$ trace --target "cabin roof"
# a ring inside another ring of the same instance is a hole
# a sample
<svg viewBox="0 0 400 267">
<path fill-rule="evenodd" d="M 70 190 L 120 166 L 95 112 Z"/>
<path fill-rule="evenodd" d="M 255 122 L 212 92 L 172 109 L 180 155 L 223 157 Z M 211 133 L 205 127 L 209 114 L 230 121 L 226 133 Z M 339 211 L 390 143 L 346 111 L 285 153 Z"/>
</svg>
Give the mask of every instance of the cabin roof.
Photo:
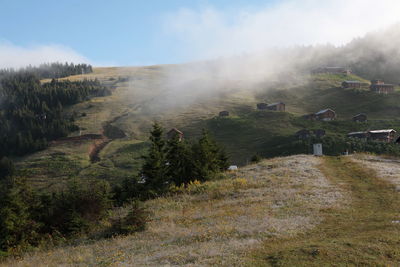
<svg viewBox="0 0 400 267">
<path fill-rule="evenodd" d="M 356 81 L 352 80 L 354 81 L 344 81 L 345 83 L 352 84 L 361 84 L 361 82 L 360 81 Z"/>
<path fill-rule="evenodd" d="M 364 113 L 360 113 L 352 117 L 354 118 L 355 117 L 362 116 L 366 116 L 366 114 Z"/>
<path fill-rule="evenodd" d="M 179 134 L 183 134 L 183 132 L 182 132 L 176 128 L 172 128 L 168 133 L 175 132 Z"/>
<path fill-rule="evenodd" d="M 282 102 L 277 102 L 275 103 L 270 104 L 267 106 L 275 106 L 281 104 L 285 104 Z"/>
<path fill-rule="evenodd" d="M 328 111 L 330 111 L 334 112 L 332 109 L 329 108 L 321 110 L 314 114 L 318 115 L 321 114 L 322 114 Z"/>
<path fill-rule="evenodd" d="M 373 130 L 368 132 L 370 133 L 377 134 L 382 133 L 386 133 L 397 132 L 393 129 L 384 129 L 382 130 Z"/>
<path fill-rule="evenodd" d="M 368 132 L 352 132 L 348 133 L 348 135 L 354 135 L 365 134 Z"/>
</svg>

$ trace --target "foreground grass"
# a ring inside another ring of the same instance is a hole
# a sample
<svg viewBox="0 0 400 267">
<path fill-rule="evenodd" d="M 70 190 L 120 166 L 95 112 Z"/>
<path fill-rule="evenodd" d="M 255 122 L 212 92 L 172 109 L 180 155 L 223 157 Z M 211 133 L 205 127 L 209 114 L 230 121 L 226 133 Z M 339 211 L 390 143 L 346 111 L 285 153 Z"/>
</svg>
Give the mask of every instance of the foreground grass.
<svg viewBox="0 0 400 267">
<path fill-rule="evenodd" d="M 64 247 L 45 252 L 39 252 L 27 255 L 22 260 L 9 260 L 4 266 L 168 266 L 242 266 L 246 264 L 249 251 L 263 244 L 263 240 L 274 238 L 290 238 L 315 227 L 322 221 L 320 210 L 336 209 L 347 202 L 345 191 L 331 184 L 317 167 L 321 163 L 320 159 L 311 156 L 300 155 L 291 157 L 268 160 L 246 167 L 224 179 L 201 184 L 195 183 L 187 188 L 176 188 L 176 194 L 145 202 L 152 215 L 146 231 L 125 237 L 119 237 L 108 240 L 99 240 L 91 244 Z"/>
<path fill-rule="evenodd" d="M 327 209 L 323 212 L 324 220 L 319 226 L 305 234 L 285 239 L 270 239 L 266 241 L 261 249 L 257 249 L 253 254 L 255 258 L 250 265 L 269 266 L 390 266 L 400 266 L 400 226 L 397 222 L 399 218 L 400 195 L 395 189 L 394 185 L 378 177 L 376 172 L 347 158 L 325 158 L 321 170 L 329 179 L 351 193 L 352 204 L 339 209 Z"/>
</svg>

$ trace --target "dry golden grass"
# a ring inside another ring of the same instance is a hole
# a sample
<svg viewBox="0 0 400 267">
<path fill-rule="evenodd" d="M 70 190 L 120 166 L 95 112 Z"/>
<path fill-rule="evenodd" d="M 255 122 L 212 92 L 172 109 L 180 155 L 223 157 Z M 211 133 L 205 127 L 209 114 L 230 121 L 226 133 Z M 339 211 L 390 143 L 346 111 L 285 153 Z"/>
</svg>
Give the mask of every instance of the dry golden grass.
<svg viewBox="0 0 400 267">
<path fill-rule="evenodd" d="M 109 240 L 103 240 L 90 244 L 59 248 L 46 252 L 31 253 L 20 260 L 10 260 L 2 266 L 161 266 L 213 266 L 217 265 L 230 266 L 241 266 L 247 262 L 247 252 L 262 244 L 262 241 L 270 237 L 290 237 L 313 228 L 321 222 L 320 210 L 338 207 L 349 200 L 345 197 L 346 192 L 332 185 L 318 169 L 321 159 L 310 156 L 301 155 L 290 157 L 267 160 L 255 165 L 251 165 L 231 174 L 225 179 L 202 184 L 193 183 L 187 189 L 176 188 L 177 193 L 170 196 L 148 201 L 146 205 L 153 215 L 146 231 L 125 237 L 119 237 Z"/>
</svg>

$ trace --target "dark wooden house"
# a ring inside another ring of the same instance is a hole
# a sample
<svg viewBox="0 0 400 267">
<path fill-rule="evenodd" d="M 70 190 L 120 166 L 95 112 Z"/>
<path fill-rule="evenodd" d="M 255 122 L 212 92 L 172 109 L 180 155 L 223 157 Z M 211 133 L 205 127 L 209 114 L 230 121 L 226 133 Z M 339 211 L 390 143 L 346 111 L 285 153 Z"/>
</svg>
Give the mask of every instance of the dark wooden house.
<svg viewBox="0 0 400 267">
<path fill-rule="evenodd" d="M 300 139 L 307 139 L 311 136 L 311 132 L 310 131 L 306 129 L 302 129 L 295 133 L 295 136 Z"/>
<path fill-rule="evenodd" d="M 269 104 L 267 107 L 268 110 L 279 111 L 285 111 L 285 104 L 283 102 L 279 102 L 277 103 Z"/>
<path fill-rule="evenodd" d="M 229 111 L 221 111 L 220 113 L 219 111 L 219 116 L 222 117 L 226 117 L 230 115 Z"/>
<path fill-rule="evenodd" d="M 183 139 L 183 135 L 184 135 L 181 131 L 175 128 L 173 128 L 168 132 L 167 133 L 167 137 L 168 139 L 172 139 L 176 137 L 177 135 L 180 141 Z"/>
<path fill-rule="evenodd" d="M 358 89 L 362 87 L 363 85 L 364 84 L 359 81 L 346 81 L 342 82 L 342 88 L 351 88 Z"/>
<path fill-rule="evenodd" d="M 352 133 L 348 133 L 347 136 L 347 137 L 352 138 L 364 139 L 366 140 L 369 136 L 368 132 L 350 132 Z"/>
<path fill-rule="evenodd" d="M 315 113 L 317 120 L 327 121 L 331 121 L 336 119 L 336 114 L 333 110 L 328 108 L 320 111 L 316 113 Z"/>
<path fill-rule="evenodd" d="M 393 142 L 395 138 L 396 132 L 394 129 L 386 129 L 382 130 L 377 130 L 369 131 L 368 133 L 371 140 L 387 142 Z"/>
<path fill-rule="evenodd" d="M 367 115 L 363 113 L 361 113 L 356 115 L 351 119 L 355 122 L 366 122 L 367 120 Z"/>
<path fill-rule="evenodd" d="M 302 116 L 303 119 L 310 120 L 314 121 L 318 119 L 317 118 L 316 114 L 312 113 L 313 114 L 307 114 Z"/>
<path fill-rule="evenodd" d="M 317 129 L 313 131 L 314 135 L 318 138 L 320 138 L 326 135 L 326 131 L 322 129 Z"/>
<path fill-rule="evenodd" d="M 268 108 L 268 104 L 266 103 L 258 103 L 257 105 L 257 109 L 262 110 L 266 110 Z"/>
<path fill-rule="evenodd" d="M 392 84 L 386 84 L 381 80 L 372 80 L 371 83 L 370 90 L 377 93 L 387 94 L 395 92 L 394 91 L 394 85 Z"/>
</svg>

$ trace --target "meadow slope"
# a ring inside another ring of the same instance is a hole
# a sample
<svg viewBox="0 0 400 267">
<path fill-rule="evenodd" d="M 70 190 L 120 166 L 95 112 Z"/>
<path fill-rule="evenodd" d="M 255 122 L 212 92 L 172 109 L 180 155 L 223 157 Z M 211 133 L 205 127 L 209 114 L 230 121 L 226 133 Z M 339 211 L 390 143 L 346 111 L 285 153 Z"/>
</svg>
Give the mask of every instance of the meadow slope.
<svg viewBox="0 0 400 267">
<path fill-rule="evenodd" d="M 56 187 L 72 177 L 79 177 L 83 179 L 105 179 L 111 182 L 118 182 L 137 173 L 141 164 L 141 156 L 146 151 L 148 132 L 153 122 L 159 120 L 167 130 L 175 126 L 185 133 L 185 138 L 189 140 L 197 137 L 203 128 L 208 129 L 225 148 L 233 164 L 245 166 L 256 153 L 263 156 L 289 155 L 278 146 L 295 141 L 294 133 L 301 129 L 325 129 L 328 136 L 343 137 L 349 132 L 376 129 L 393 128 L 400 131 L 400 121 L 397 117 L 400 106 L 400 92 L 389 95 L 380 95 L 370 92 L 367 88 L 359 89 L 344 89 L 340 87 L 343 80 L 351 79 L 366 82 L 366 80 L 355 75 L 350 76 L 325 74 L 294 76 L 289 74 L 276 81 L 254 83 L 249 84 L 239 78 L 235 80 L 227 80 L 217 76 L 203 76 L 183 79 L 182 84 L 178 83 L 176 88 L 172 86 L 170 74 L 175 72 L 179 73 L 191 66 L 184 65 L 164 65 L 160 66 L 132 67 L 95 68 L 93 73 L 63 78 L 71 80 L 92 79 L 97 78 L 114 92 L 111 96 L 93 98 L 65 109 L 67 114 L 77 113 L 76 123 L 81 130 L 70 135 L 89 134 L 100 134 L 104 132 L 104 125 L 110 125 L 123 131 L 127 136 L 121 139 L 112 139 L 99 154 L 99 161 L 91 163 L 90 152 L 95 140 L 85 140 L 78 142 L 53 143 L 48 149 L 15 160 L 17 161 L 21 176 L 29 177 L 31 183 L 40 188 L 48 189 Z M 303 120 L 301 116 L 328 107 L 332 108 L 337 112 L 338 120 L 333 122 L 316 122 Z M 258 111 L 255 107 L 258 102 L 272 102 L 282 101 L 286 103 L 286 112 Z M 353 123 L 350 117 L 361 112 L 366 112 L 369 119 L 366 123 Z M 217 115 L 220 110 L 230 110 L 230 116 L 222 118 Z M 198 93 L 207 88 L 204 94 Z M 175 79 L 179 80 L 179 76 L 175 75 Z"/>
<path fill-rule="evenodd" d="M 194 183 L 187 188 L 176 188 L 175 193 L 169 196 L 151 200 L 145 203 L 152 215 L 147 230 L 133 235 L 57 248 L 47 251 L 29 253 L 21 259 L 10 259 L 1 266 L 191 266 L 388 266 L 398 266 L 400 262 L 399 235 L 400 228 L 398 209 L 400 202 L 400 194 L 398 188 L 399 159 L 359 154 L 354 156 L 317 158 L 312 156 L 302 155 L 267 160 L 242 168 L 239 172 L 228 174 L 225 179 L 202 184 Z"/>
<path fill-rule="evenodd" d="M 321 171 L 322 159 L 304 155 L 267 160 L 255 165 L 250 165 L 233 174 L 228 174 L 226 179 L 201 184 L 193 183 L 186 189 L 177 189 L 177 193 L 170 196 L 148 201 L 146 205 L 152 214 L 147 230 L 130 236 L 98 241 L 92 243 L 55 249 L 50 251 L 33 253 L 20 260 L 8 261 L 2 265 L 25 266 L 157 266 L 163 265 L 186 266 L 241 266 L 249 262 L 249 257 L 254 249 L 258 248 L 267 240 L 279 238 L 291 238 L 315 228 L 324 220 L 321 211 L 340 209 L 351 201 L 345 189 L 332 183 Z"/>
</svg>

